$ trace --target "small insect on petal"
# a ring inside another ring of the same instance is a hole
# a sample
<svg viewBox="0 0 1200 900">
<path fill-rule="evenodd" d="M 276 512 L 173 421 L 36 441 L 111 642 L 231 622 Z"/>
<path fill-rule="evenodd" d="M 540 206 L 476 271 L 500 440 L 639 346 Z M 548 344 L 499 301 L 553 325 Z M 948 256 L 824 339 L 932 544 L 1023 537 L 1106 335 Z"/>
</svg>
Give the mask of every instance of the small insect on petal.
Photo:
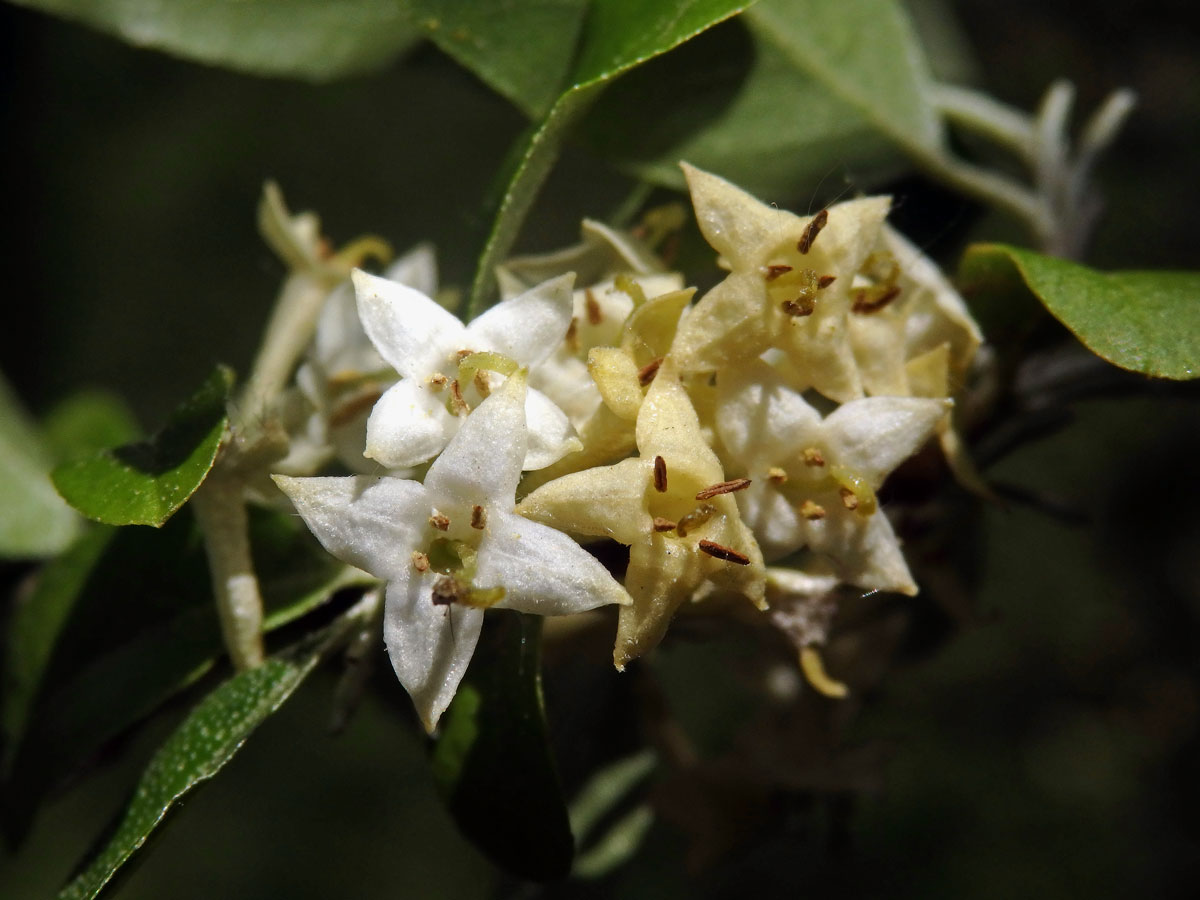
<svg viewBox="0 0 1200 900">
<path fill-rule="evenodd" d="M 751 485 L 751 480 L 747 478 L 739 478 L 715 484 L 698 492 L 695 496 L 695 500 L 706 500 L 719 495 L 743 490 Z"/>
<path fill-rule="evenodd" d="M 740 565 L 749 565 L 750 558 L 734 549 L 703 538 L 699 543 L 700 550 L 715 558 Z"/>
<path fill-rule="evenodd" d="M 660 454 L 654 458 L 653 483 L 656 491 L 664 494 L 667 490 L 667 470 L 665 460 Z"/>
<path fill-rule="evenodd" d="M 798 251 L 802 254 L 808 253 L 817 237 L 828 221 L 828 213 L 827 209 L 822 209 L 812 219 L 805 228 L 797 244 Z"/>
</svg>

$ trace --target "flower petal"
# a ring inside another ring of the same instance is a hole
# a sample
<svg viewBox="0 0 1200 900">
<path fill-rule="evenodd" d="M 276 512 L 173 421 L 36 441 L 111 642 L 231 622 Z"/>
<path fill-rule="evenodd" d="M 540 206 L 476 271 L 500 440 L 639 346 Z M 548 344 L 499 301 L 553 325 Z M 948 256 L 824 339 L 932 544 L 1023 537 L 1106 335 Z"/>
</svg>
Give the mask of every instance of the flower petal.
<svg viewBox="0 0 1200 900">
<path fill-rule="evenodd" d="M 600 537 L 610 537 L 624 544 L 631 544 L 649 531 L 650 517 L 646 494 L 650 481 L 652 466 L 651 460 L 627 459 L 611 466 L 593 468 L 563 476 L 543 485 L 528 495 L 516 509 L 520 515 L 562 531 Z"/>
<path fill-rule="evenodd" d="M 441 451 L 459 428 L 460 420 L 448 412 L 441 397 L 418 379 L 406 378 L 388 389 L 376 403 L 367 422 L 366 447 L 364 455 L 389 468 L 400 468 L 416 465 L 430 459 Z"/>
<path fill-rule="evenodd" d="M 453 698 L 470 661 L 477 643 L 483 619 L 483 610 L 458 604 L 439 606 L 432 603 L 432 588 L 436 575 L 427 573 L 416 577 L 406 577 L 390 582 L 387 588 L 384 621 L 384 640 L 396 675 L 410 695 L 427 731 L 432 732 L 441 716 Z"/>
<path fill-rule="evenodd" d="M 876 488 L 895 467 L 918 450 L 931 435 L 953 403 L 947 400 L 897 397 L 871 397 L 842 405 L 825 420 L 824 427 L 827 444 L 839 463 L 865 478 Z"/>
<path fill-rule="evenodd" d="M 745 365 L 724 370 L 718 376 L 716 429 L 729 457 L 748 473 L 776 465 L 783 465 L 805 447 L 816 442 L 821 430 L 821 417 L 800 394 L 788 387 L 781 376 L 767 364 L 757 360 Z"/>
<path fill-rule="evenodd" d="M 561 343 L 571 322 L 573 305 L 572 297 L 573 273 L 569 273 L 539 285 L 514 298 L 501 302 L 471 322 L 466 329 L 471 343 L 464 345 L 498 352 L 530 368 L 548 357 Z"/>
<path fill-rule="evenodd" d="M 807 534 L 806 544 L 813 550 L 827 556 L 841 580 L 863 588 L 893 591 L 912 596 L 918 592 L 890 522 L 881 510 L 864 519 L 859 514 L 831 507 L 828 515 L 819 521 L 803 523 Z"/>
<path fill-rule="evenodd" d="M 498 606 L 541 615 L 560 615 L 576 613 L 610 603 L 625 604 L 632 602 L 627 593 L 595 558 L 565 534 L 512 513 L 496 512 L 489 516 L 487 528 L 478 553 L 478 566 L 475 585 L 481 588 L 502 586 L 507 594 Z"/>
<path fill-rule="evenodd" d="M 383 579 L 407 578 L 412 569 L 411 553 L 423 536 L 430 507 L 427 491 L 421 484 L 399 478 L 366 476 L 299 478 L 275 475 L 274 481 L 290 499 L 309 528 L 327 550 L 336 557 Z"/>
<path fill-rule="evenodd" d="M 767 254 L 791 235 L 793 240 L 798 239 L 804 228 L 804 221 L 792 214 L 769 206 L 724 179 L 682 163 L 700 229 L 709 244 L 729 260 L 735 270 L 752 269 L 763 263 Z"/>
<path fill-rule="evenodd" d="M 366 333 L 382 357 L 404 377 L 425 377 L 437 370 L 454 351 L 468 346 L 464 338 L 466 329 L 458 319 L 419 290 L 356 269 L 352 275 L 357 297 L 359 315 Z"/>
<path fill-rule="evenodd" d="M 530 388 L 527 392 L 525 400 L 528 445 L 521 469 L 532 470 L 544 468 L 583 447 L 566 413 L 540 391 Z"/>
<path fill-rule="evenodd" d="M 511 376 L 470 414 L 429 470 L 424 482 L 433 497 L 446 498 L 469 507 L 476 504 L 495 505 L 505 510 L 511 510 L 527 449 L 526 415 L 525 410 L 526 376 L 519 371 Z"/>
<path fill-rule="evenodd" d="M 386 279 L 411 287 L 428 297 L 432 298 L 438 287 L 438 275 L 435 249 L 431 243 L 422 243 L 415 246 L 387 267 L 384 273 Z"/>
</svg>

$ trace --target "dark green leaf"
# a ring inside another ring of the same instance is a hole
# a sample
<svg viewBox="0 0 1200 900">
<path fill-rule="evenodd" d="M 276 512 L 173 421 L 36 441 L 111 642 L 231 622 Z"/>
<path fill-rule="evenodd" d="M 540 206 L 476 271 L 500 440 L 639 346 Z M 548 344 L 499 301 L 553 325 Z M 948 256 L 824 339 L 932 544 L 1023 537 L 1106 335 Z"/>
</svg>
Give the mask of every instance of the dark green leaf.
<svg viewBox="0 0 1200 900">
<path fill-rule="evenodd" d="M 150 4 L 137 0 L 15 0 L 23 5 L 94 27 L 139 46 L 149 47 L 198 61 L 262 75 L 295 77 L 320 81 L 379 68 L 419 40 L 422 32 L 413 21 L 409 4 L 387 0 L 176 0 Z"/>
<path fill-rule="evenodd" d="M 913 155 L 930 163 L 939 159 L 944 136 L 941 121 L 928 99 L 929 68 L 914 30 L 901 4 L 892 0 L 843 0 L 833 3 L 822 0 L 764 0 L 748 12 L 749 24 L 764 42 L 774 43 L 797 69 L 809 73 L 874 125 L 878 130 Z"/>
<path fill-rule="evenodd" d="M 1118 366 L 1148 375 L 1183 380 L 1200 376 L 1200 271 L 1134 271 L 1100 272 L 1072 262 L 1007 245 L 987 244 L 969 247 L 960 271 L 962 291 L 971 297 L 1029 291 L 1093 352 Z"/>
<path fill-rule="evenodd" d="M 58 466 L 52 473 L 54 484 L 65 499 L 86 516 L 108 524 L 121 525 L 136 524 L 160 526 L 182 506 L 204 479 L 213 463 L 226 427 L 226 403 L 233 378 L 232 371 L 219 366 L 194 395 L 177 409 L 163 429 L 147 441 L 123 446 Z"/>
<path fill-rule="evenodd" d="M 59 894 L 60 900 L 85 900 L 97 896 L 183 797 L 215 774 L 229 761 L 256 727 L 283 704 L 331 647 L 335 646 L 353 627 L 364 619 L 365 607 L 361 603 L 324 631 L 311 637 L 255 669 L 235 675 L 205 698 L 152 758 L 114 835 L 86 869 Z"/>
<path fill-rule="evenodd" d="M 570 806 L 569 812 L 572 831 L 580 851 L 572 871 L 574 878 L 599 878 L 626 861 L 635 853 L 654 819 L 653 813 L 645 803 L 635 806 L 604 829 L 597 828 L 611 817 L 628 799 L 633 790 L 647 778 L 658 762 L 652 750 L 645 750 L 607 766 L 595 774 L 584 786 Z"/>
<path fill-rule="evenodd" d="M 0 556 L 18 558 L 51 556 L 65 549 L 78 533 L 81 522 L 76 514 L 55 491 L 49 476 L 54 457 L 5 380 L 0 376 Z"/>
<path fill-rule="evenodd" d="M 862 169 L 874 170 L 897 154 L 855 110 L 789 61 L 774 44 L 759 40 L 756 46 L 738 20 L 717 27 L 681 47 L 638 68 L 612 86 L 590 112 L 584 127 L 589 144 L 633 175 L 656 184 L 681 190 L 686 186 L 678 162 L 684 160 L 729 179 L 755 195 L 784 200 L 810 194 L 821 180 L 850 168 L 860 179 Z"/>
<path fill-rule="evenodd" d="M 32 594 L 14 608 L 4 675 L 4 728 L 8 748 L 5 825 L 12 838 L 22 835 L 44 795 L 113 738 L 144 718 L 206 671 L 224 651 L 202 544 L 190 515 L 183 514 L 161 528 L 96 529 L 44 569 Z M 294 517 L 255 509 L 251 517 L 251 537 L 264 600 L 268 630 L 296 619 L 363 575 L 333 560 Z"/>
<path fill-rule="evenodd" d="M 491 627 L 484 633 L 466 677 L 442 720 L 441 733 L 433 750 L 432 769 L 435 783 L 463 833 L 498 864 L 517 875 L 537 881 L 557 880 L 569 872 L 573 855 L 573 839 L 547 736 L 540 682 L 540 618 L 509 613 L 489 617 Z"/>
<path fill-rule="evenodd" d="M 507 255 L 533 202 L 560 151 L 565 136 L 610 80 L 635 66 L 669 50 L 744 8 L 746 0 L 608 0 L 594 4 L 584 27 L 580 49 L 567 89 L 559 96 L 544 119 L 521 138 L 514 153 L 512 171 L 505 179 L 506 187 L 477 267 L 468 310 L 468 319 L 484 310 L 494 283 L 494 267 Z"/>
</svg>

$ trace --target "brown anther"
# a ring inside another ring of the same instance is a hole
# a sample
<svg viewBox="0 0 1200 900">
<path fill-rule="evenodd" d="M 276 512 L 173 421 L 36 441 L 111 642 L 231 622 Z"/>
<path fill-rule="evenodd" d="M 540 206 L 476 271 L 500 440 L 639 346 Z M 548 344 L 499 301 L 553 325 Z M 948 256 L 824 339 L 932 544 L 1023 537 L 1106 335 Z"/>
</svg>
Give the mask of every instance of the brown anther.
<svg viewBox="0 0 1200 900">
<path fill-rule="evenodd" d="M 770 467 L 768 470 L 768 480 L 775 484 L 781 484 L 786 483 L 788 479 L 788 475 L 786 471 L 779 467 Z"/>
<path fill-rule="evenodd" d="M 578 336 L 578 320 L 573 317 L 568 327 L 565 337 L 568 349 L 573 353 L 578 353 L 580 349 L 580 344 Z"/>
<path fill-rule="evenodd" d="M 844 507 L 849 510 L 856 510 L 859 505 L 859 500 L 856 494 L 848 488 L 842 487 L 839 492 Z"/>
<path fill-rule="evenodd" d="M 647 385 L 653 380 L 663 361 L 663 357 L 658 357 L 643 367 L 638 372 L 638 378 L 639 384 L 643 387 Z"/>
<path fill-rule="evenodd" d="M 810 447 L 802 450 L 802 458 L 805 465 L 812 467 L 821 467 L 825 466 L 826 462 L 820 450 L 814 447 Z"/>
<path fill-rule="evenodd" d="M 473 383 L 476 389 L 482 398 L 487 398 L 490 394 L 490 387 L 487 375 L 483 370 L 477 370 L 473 378 Z"/>
<path fill-rule="evenodd" d="M 739 478 L 715 484 L 698 492 L 695 496 L 695 500 L 706 500 L 716 496 L 743 490 L 751 484 L 751 480 L 747 478 Z"/>
<path fill-rule="evenodd" d="M 428 523 L 431 527 L 444 532 L 448 530 L 450 525 L 450 521 L 448 517 L 440 513 L 435 513 L 429 517 Z"/>
<path fill-rule="evenodd" d="M 473 529 L 481 530 L 486 527 L 486 512 L 483 506 L 479 505 L 473 505 L 471 514 L 470 525 Z"/>
<path fill-rule="evenodd" d="M 749 557 L 732 548 L 703 538 L 699 543 L 700 550 L 717 559 L 739 565 L 748 565 L 750 561 Z"/>
<path fill-rule="evenodd" d="M 716 507 L 706 503 L 699 506 L 681 518 L 676 526 L 676 530 L 679 537 L 686 537 L 689 530 L 700 526 L 709 521 L 716 512 Z"/>
<path fill-rule="evenodd" d="M 585 308 L 588 321 L 592 326 L 599 325 L 603 319 L 602 309 L 591 289 L 585 289 Z"/>
<path fill-rule="evenodd" d="M 378 386 L 371 383 L 355 394 L 341 401 L 331 410 L 329 418 L 329 426 L 336 428 L 351 422 L 363 412 L 373 407 L 380 397 L 382 393 Z"/>
<path fill-rule="evenodd" d="M 785 264 L 773 264 L 766 267 L 767 270 L 764 276 L 765 280 L 769 282 L 774 280 L 787 273 L 793 270 L 793 267 Z"/>
<path fill-rule="evenodd" d="M 836 275 L 824 275 L 819 277 L 817 284 L 818 289 L 826 289 L 836 281 Z"/>
<path fill-rule="evenodd" d="M 819 520 L 824 518 L 826 514 L 826 510 L 820 505 L 809 499 L 804 501 L 799 508 L 799 512 L 802 517 L 811 521 Z"/>
<path fill-rule="evenodd" d="M 851 307 L 852 312 L 859 314 L 870 314 L 881 310 L 893 301 L 901 292 L 901 286 L 893 285 L 881 291 L 865 290 L 859 292 Z"/>
<path fill-rule="evenodd" d="M 665 461 L 662 456 L 656 456 L 654 460 L 653 483 L 656 491 L 663 493 L 667 491 L 667 470 Z"/>
<path fill-rule="evenodd" d="M 471 355 L 474 351 L 467 349 L 461 349 L 456 352 L 456 361 L 460 363 L 466 358 Z"/>
<path fill-rule="evenodd" d="M 435 391 L 439 391 L 446 386 L 449 380 L 443 373 L 434 373 L 429 377 L 428 381 L 431 387 Z"/>
<path fill-rule="evenodd" d="M 414 568 L 419 572 L 422 573 L 429 571 L 430 563 L 428 556 L 423 552 L 413 550 L 411 557 Z"/>
<path fill-rule="evenodd" d="M 451 392 L 450 404 L 453 414 L 458 415 L 467 415 L 470 411 L 470 407 L 463 397 L 461 387 L 458 380 L 457 379 L 450 381 L 450 394 Z"/>
<path fill-rule="evenodd" d="M 805 228 L 797 244 L 798 251 L 802 254 L 808 253 L 820 232 L 824 228 L 827 223 L 828 217 L 828 211 L 822 208 L 812 219 Z"/>
<path fill-rule="evenodd" d="M 804 317 L 812 315 L 815 311 L 815 300 L 806 294 L 802 294 L 796 298 L 784 301 L 781 306 L 784 312 L 793 317 Z"/>
<path fill-rule="evenodd" d="M 663 517 L 655 516 L 653 519 L 653 530 L 660 533 L 675 530 L 677 523 L 669 519 Z"/>
</svg>

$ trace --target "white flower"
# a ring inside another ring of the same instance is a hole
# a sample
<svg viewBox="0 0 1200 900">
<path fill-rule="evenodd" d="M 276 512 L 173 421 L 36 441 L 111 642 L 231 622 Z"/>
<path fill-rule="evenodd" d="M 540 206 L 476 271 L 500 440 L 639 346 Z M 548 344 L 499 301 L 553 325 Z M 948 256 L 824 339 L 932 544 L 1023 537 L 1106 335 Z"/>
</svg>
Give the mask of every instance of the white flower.
<svg viewBox="0 0 1200 900">
<path fill-rule="evenodd" d="M 525 377 L 519 371 L 474 411 L 431 467 L 423 483 L 390 477 L 275 478 L 316 536 L 333 555 L 387 581 L 384 635 L 388 652 L 399 679 L 410 694 L 427 729 L 431 731 L 453 697 L 478 640 L 484 608 L 492 606 L 545 615 L 573 614 L 609 603 L 629 604 L 629 596 L 598 562 L 565 534 L 514 514 L 514 496 L 526 452 Z"/>
<path fill-rule="evenodd" d="M 571 275 L 558 277 L 494 307 L 467 325 L 418 290 L 356 270 L 353 276 L 363 328 L 382 358 L 402 376 L 402 380 L 384 393 L 372 411 L 367 426 L 366 455 L 389 468 L 417 465 L 436 456 L 457 431 L 471 407 L 501 382 L 493 368 L 533 367 L 547 358 L 563 340 L 572 318 Z M 525 402 L 529 433 L 528 450 L 522 466 L 531 470 L 547 466 L 580 446 L 566 415 L 539 391 L 529 390 Z M 469 373 L 461 367 L 464 362 L 475 366 Z"/>
<path fill-rule="evenodd" d="M 752 528 L 768 560 L 780 558 L 805 546 L 828 559 L 841 580 L 864 587 L 915 594 L 916 589 L 889 521 L 879 509 L 875 493 L 891 470 L 913 453 L 931 436 L 951 401 L 915 398 L 872 397 L 845 403 L 824 419 L 765 362 L 754 361 L 718 374 L 716 427 L 729 461 L 729 472 L 751 478 L 751 486 L 736 495 L 744 519 Z"/>
</svg>

